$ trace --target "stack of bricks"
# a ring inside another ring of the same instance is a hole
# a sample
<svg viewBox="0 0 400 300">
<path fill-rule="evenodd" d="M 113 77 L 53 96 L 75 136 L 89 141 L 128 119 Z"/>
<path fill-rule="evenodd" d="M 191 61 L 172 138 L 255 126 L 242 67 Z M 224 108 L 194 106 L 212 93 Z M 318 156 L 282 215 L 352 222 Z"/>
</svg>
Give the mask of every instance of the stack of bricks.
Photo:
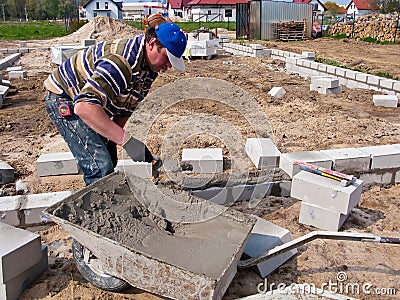
<svg viewBox="0 0 400 300">
<path fill-rule="evenodd" d="M 339 84 L 339 80 L 336 78 L 328 76 L 312 76 L 311 78 L 310 91 L 316 91 L 321 94 L 327 95 L 332 94 L 337 94 L 342 92 L 342 88 Z"/>
<path fill-rule="evenodd" d="M 343 186 L 339 181 L 305 171 L 301 171 L 294 176 L 292 181 L 291 196 L 300 200 L 302 200 L 299 219 L 300 223 L 313 226 L 325 230 L 338 231 L 350 214 L 352 209 L 357 205 L 361 197 L 363 181 L 357 179 L 351 184 L 347 186 Z"/>
<path fill-rule="evenodd" d="M 48 264 L 47 247 L 41 245 L 41 240 L 39 235 L 25 230 L 19 229 L 9 225 L 0 222 L 0 254 L 0 299 L 11 300 L 16 300 L 25 289 L 43 272 L 47 270 Z"/>
</svg>

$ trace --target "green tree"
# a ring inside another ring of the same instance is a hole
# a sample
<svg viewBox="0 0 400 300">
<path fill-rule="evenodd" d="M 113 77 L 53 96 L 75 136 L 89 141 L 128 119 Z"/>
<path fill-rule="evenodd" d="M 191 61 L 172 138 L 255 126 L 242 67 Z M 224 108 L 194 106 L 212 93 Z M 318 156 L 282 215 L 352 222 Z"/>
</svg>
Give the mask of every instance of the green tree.
<svg viewBox="0 0 400 300">
<path fill-rule="evenodd" d="M 400 2 L 397 0 L 379 0 L 379 2 L 374 2 L 380 7 L 379 11 L 382 13 L 391 13 L 397 11 L 399 12 L 400 10 Z"/>
</svg>

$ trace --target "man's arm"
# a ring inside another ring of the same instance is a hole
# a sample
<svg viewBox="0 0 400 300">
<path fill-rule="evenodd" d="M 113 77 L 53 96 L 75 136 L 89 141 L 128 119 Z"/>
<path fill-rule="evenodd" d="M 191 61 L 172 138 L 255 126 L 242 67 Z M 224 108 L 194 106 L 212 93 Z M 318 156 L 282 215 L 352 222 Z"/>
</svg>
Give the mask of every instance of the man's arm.
<svg viewBox="0 0 400 300">
<path fill-rule="evenodd" d="M 105 112 L 103 108 L 99 105 L 93 104 L 86 102 L 79 102 L 74 105 L 74 110 L 75 114 L 79 116 L 86 124 L 99 134 L 112 141 L 119 145 L 123 144 L 130 138 L 129 134 L 124 131 L 120 124 L 122 125 L 123 120 L 118 120 L 118 124 L 110 119 Z M 124 123 L 125 125 L 126 119 Z"/>
</svg>

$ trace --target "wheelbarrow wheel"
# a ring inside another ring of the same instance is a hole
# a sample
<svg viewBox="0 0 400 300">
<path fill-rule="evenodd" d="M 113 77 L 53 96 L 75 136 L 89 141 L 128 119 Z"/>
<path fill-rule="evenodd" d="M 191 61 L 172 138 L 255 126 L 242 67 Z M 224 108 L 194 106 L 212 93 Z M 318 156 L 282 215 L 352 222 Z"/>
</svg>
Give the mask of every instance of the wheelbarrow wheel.
<svg viewBox="0 0 400 300">
<path fill-rule="evenodd" d="M 77 267 L 79 271 L 86 280 L 90 282 L 95 286 L 103 290 L 115 292 L 119 292 L 124 290 L 130 286 L 128 283 L 123 280 L 107 274 L 100 270 L 95 268 L 94 265 L 85 262 L 85 247 L 77 241 L 73 239 L 72 246 L 72 253 Z"/>
</svg>

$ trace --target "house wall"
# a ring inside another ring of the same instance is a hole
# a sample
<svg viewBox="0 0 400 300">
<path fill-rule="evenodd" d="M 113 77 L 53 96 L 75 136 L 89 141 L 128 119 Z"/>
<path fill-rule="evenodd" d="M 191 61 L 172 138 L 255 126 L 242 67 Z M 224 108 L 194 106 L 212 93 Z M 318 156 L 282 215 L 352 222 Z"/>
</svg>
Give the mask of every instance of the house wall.
<svg viewBox="0 0 400 300">
<path fill-rule="evenodd" d="M 236 9 L 234 5 L 204 5 L 198 6 L 194 5 L 190 8 L 188 16 L 191 21 L 205 21 L 203 22 L 210 21 L 225 21 L 223 22 L 230 21 L 236 21 Z M 228 17 L 226 14 L 230 12 L 231 16 Z"/>
<path fill-rule="evenodd" d="M 142 19 L 148 14 L 150 14 L 160 12 L 166 12 L 166 8 L 161 1 L 150 1 L 146 2 L 123 2 L 122 7 L 122 14 L 124 19 L 133 19 L 138 20 Z"/>
<path fill-rule="evenodd" d="M 87 20 L 90 21 L 95 17 L 100 16 L 104 16 L 117 19 L 122 20 L 122 11 L 118 9 L 118 7 L 114 2 L 110 1 L 98 0 L 93 0 L 95 1 L 91 1 L 85 6 Z"/>
<path fill-rule="evenodd" d="M 348 6 L 347 13 L 349 15 L 353 15 L 355 13 L 356 16 L 359 15 L 359 12 L 354 2 L 350 2 L 352 3 Z"/>
</svg>

